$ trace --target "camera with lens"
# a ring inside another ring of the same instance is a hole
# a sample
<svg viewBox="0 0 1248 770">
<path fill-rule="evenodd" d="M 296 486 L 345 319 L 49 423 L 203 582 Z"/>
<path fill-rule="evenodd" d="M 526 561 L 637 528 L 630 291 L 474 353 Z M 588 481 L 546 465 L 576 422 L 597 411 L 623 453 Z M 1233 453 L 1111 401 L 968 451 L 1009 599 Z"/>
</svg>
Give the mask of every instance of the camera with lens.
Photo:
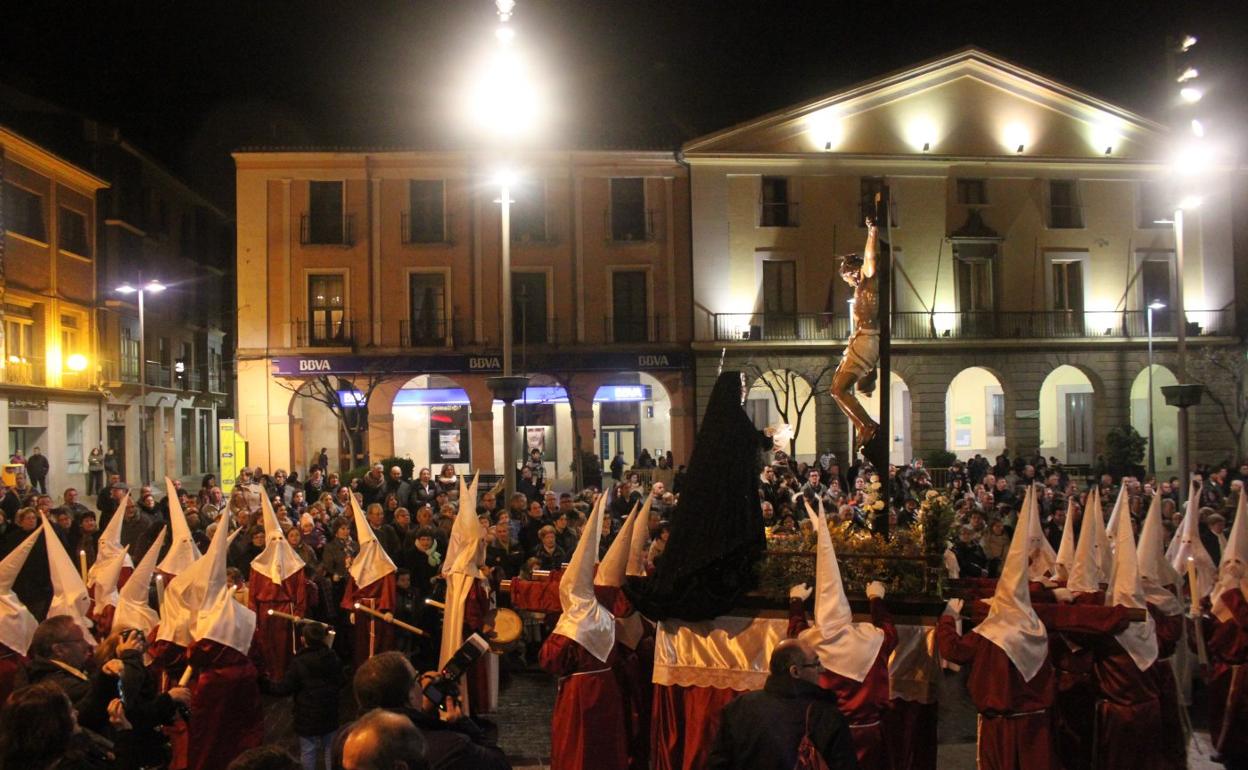
<svg viewBox="0 0 1248 770">
<path fill-rule="evenodd" d="M 422 692 L 426 698 L 440 709 L 445 709 L 448 698 L 457 698 L 460 693 L 458 682 L 465 672 L 489 651 L 489 643 L 479 634 L 473 633 L 452 656 L 436 677 L 425 686 Z"/>
</svg>

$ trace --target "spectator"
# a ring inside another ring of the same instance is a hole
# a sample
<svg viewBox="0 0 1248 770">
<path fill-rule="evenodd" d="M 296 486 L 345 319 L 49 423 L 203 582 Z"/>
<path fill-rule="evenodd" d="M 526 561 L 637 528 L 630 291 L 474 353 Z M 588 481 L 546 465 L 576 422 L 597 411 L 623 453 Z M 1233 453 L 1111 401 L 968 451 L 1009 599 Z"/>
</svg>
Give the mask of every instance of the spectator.
<svg viewBox="0 0 1248 770">
<path fill-rule="evenodd" d="M 0 711 L 0 766 L 7 770 L 93 770 L 114 767 L 103 747 L 81 731 L 75 722 L 73 707 L 63 690 L 50 683 L 26 686 L 11 694 Z"/>
<path fill-rule="evenodd" d="M 77 711 L 79 724 L 97 732 L 105 730 L 108 723 L 107 708 L 116 691 L 116 676 L 121 673 L 123 665 L 120 660 L 110 660 L 98 669 L 91 671 L 92 645 L 87 639 L 82 629 L 72 617 L 62 615 L 50 618 L 40 623 L 33 636 L 30 649 L 32 660 L 26 672 L 26 683 L 31 684 L 50 684 L 63 691 Z"/>
<path fill-rule="evenodd" d="M 953 549 L 959 565 L 960 577 L 988 577 L 987 557 L 981 545 L 976 539 L 974 530 L 968 526 L 964 526 L 959 531 L 959 538 Z"/>
<path fill-rule="evenodd" d="M 526 463 L 526 467 L 529 468 L 533 481 L 538 488 L 543 488 L 545 485 L 545 468 L 541 449 L 535 447 L 530 449 L 529 456 Z"/>
<path fill-rule="evenodd" d="M 439 492 L 449 495 L 458 491 L 458 484 L 459 480 L 453 464 L 447 463 L 442 466 L 439 474 L 435 480 Z"/>
<path fill-rule="evenodd" d="M 112 634 L 99 645 L 95 655 L 96 663 L 102 667 L 115 658 L 122 662 L 116 702 L 129 728 L 116 732 L 114 743 L 118 766 L 124 768 L 141 768 L 161 766 L 169 761 L 170 743 L 160 728 L 175 721 L 179 707 L 189 707 L 192 697 L 191 690 L 175 685 L 166 694 L 159 691 L 157 678 L 143 663 L 148 641 L 143 631 L 130 628 L 114 628 Z"/>
<path fill-rule="evenodd" d="M 360 490 L 364 505 L 383 502 L 387 481 L 384 472 L 384 466 L 380 463 L 374 463 L 369 471 L 359 478 Z"/>
<path fill-rule="evenodd" d="M 47 477 L 50 467 L 47 457 L 42 454 L 40 449 L 37 445 L 32 450 L 30 457 L 26 459 L 26 472 L 32 488 L 43 494 L 47 494 Z"/>
<path fill-rule="evenodd" d="M 75 523 L 85 514 L 91 510 L 78 501 L 78 492 L 75 488 L 71 487 L 65 490 L 63 496 L 63 502 L 61 506 L 55 510 L 58 512 L 64 511 L 70 515 L 72 521 Z"/>
<path fill-rule="evenodd" d="M 87 495 L 93 495 L 99 493 L 103 487 L 104 479 L 104 455 L 99 446 L 92 448 L 88 458 L 88 484 Z"/>
<path fill-rule="evenodd" d="M 539 569 L 546 570 L 559 570 L 567 560 L 567 553 L 557 545 L 557 535 L 555 527 L 550 525 L 543 525 L 539 531 L 540 544 L 531 552 L 531 556 L 537 558 L 539 563 Z"/>
<path fill-rule="evenodd" d="M 621 480 L 626 463 L 622 451 L 617 450 L 610 464 L 610 470 L 613 480 L 617 482 Z"/>
<path fill-rule="evenodd" d="M 1000 569 L 1010 544 L 1010 535 L 1005 531 L 1004 522 L 998 518 L 993 520 L 988 532 L 983 535 L 981 542 L 986 562 L 989 577 L 999 577 Z"/>
<path fill-rule="evenodd" d="M 412 482 L 409 489 L 408 506 L 414 510 L 418 510 L 422 506 L 431 506 L 436 498 L 438 488 L 433 481 L 430 468 L 420 468 L 417 479 Z"/>
<path fill-rule="evenodd" d="M 718 733 L 708 758 L 707 767 L 716 770 L 739 768 L 743 770 L 789 770 L 799 765 L 799 758 L 806 760 L 801 766 L 816 767 L 819 759 L 830 770 L 858 768 L 850 730 L 839 712 L 835 693 L 819 686 L 820 663 L 814 649 L 804 641 L 791 639 L 780 643 L 772 653 L 769 665 L 770 673 L 762 690 L 744 694 L 724 707 Z M 813 748 L 818 758 L 799 754 L 799 747 Z"/>
<path fill-rule="evenodd" d="M 327 627 L 318 623 L 302 623 L 300 636 L 305 647 L 294 655 L 281 682 L 262 681 L 262 688 L 275 695 L 293 695 L 293 728 L 299 738 L 300 760 L 303 770 L 316 770 L 318 752 L 322 755 L 323 767 L 328 770 L 332 767 L 332 739 L 339 722 L 338 704 L 340 691 L 347 681 L 342 662 L 326 644 Z"/>
</svg>

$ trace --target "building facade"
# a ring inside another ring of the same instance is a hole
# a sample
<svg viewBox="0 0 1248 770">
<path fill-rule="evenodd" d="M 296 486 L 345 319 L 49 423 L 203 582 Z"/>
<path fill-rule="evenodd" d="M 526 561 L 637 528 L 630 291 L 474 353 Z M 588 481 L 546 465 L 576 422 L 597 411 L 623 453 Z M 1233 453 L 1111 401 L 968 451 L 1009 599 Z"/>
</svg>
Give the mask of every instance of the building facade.
<svg viewBox="0 0 1248 770">
<path fill-rule="evenodd" d="M 1230 170 L 1211 169 L 1202 177 L 1203 205 L 1184 214 L 1181 273 L 1173 223 L 1179 187 L 1169 172 L 1173 141 L 1164 127 L 981 51 L 968 49 L 688 142 L 681 156 L 690 165 L 694 327 L 699 409 L 720 366 L 745 369 L 757 377 L 748 402 L 759 424 L 781 418 L 784 397 L 808 404 L 796 443 L 798 457 L 848 452 L 848 425 L 826 393 L 849 331 L 851 289 L 838 276 L 838 255 L 862 250 L 876 192 L 887 187 L 892 203 L 886 236 L 892 244 L 892 460 L 897 463 L 945 449 L 958 455 L 1040 452 L 1070 464 L 1093 464 L 1105 451 L 1109 429 L 1130 424 L 1147 437 L 1151 420 L 1158 472 L 1177 470 L 1177 409 L 1166 405 L 1159 388 L 1176 382 L 1177 296 L 1183 294 L 1188 379 L 1227 399 L 1235 387 L 1209 360 L 1220 356 L 1242 366 L 1243 351 L 1236 322 L 1235 208 Z M 1240 451 L 1208 396 L 1190 414 L 1194 461 L 1221 461 Z"/>
<path fill-rule="evenodd" d="M 306 471 L 324 449 L 332 469 L 343 470 L 389 456 L 408 456 L 420 467 L 452 463 L 458 468 L 502 472 L 502 408 L 486 387 L 486 377 L 502 373 L 500 192 L 479 156 L 449 152 L 246 151 L 237 153 L 238 430 L 248 443 L 249 463 Z M 532 376 L 528 391 L 517 405 L 517 447 L 540 449 L 548 478 L 568 479 L 576 449 L 610 459 L 618 450 L 631 465 L 644 450 L 686 457 L 693 431 L 688 182 L 685 170 L 670 153 L 636 152 L 533 153 L 517 160 L 510 215 L 514 369 Z"/>
<path fill-rule="evenodd" d="M 96 375 L 91 366 L 99 341 L 94 315 L 98 261 L 96 198 L 107 182 L 22 135 L 0 126 L 0 325 L 4 347 L 0 359 L 0 422 L 5 442 L 4 461 L 17 454 L 28 457 L 36 447 L 49 459 L 48 487 L 56 491 L 70 485 L 86 488 L 88 456 L 103 434 L 104 412 Z"/>
</svg>

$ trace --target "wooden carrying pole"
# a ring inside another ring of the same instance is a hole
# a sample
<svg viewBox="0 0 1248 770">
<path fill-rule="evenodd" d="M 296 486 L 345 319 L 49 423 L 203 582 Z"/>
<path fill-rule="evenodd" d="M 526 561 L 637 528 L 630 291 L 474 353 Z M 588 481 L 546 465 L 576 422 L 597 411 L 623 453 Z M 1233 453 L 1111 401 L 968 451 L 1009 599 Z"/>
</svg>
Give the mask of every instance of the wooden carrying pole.
<svg viewBox="0 0 1248 770">
<path fill-rule="evenodd" d="M 409 632 L 417 635 L 424 636 L 428 635 L 425 631 L 395 618 L 393 613 L 379 611 L 360 603 L 356 603 L 353 608 L 357 611 L 362 612 L 382 621 Z"/>
</svg>

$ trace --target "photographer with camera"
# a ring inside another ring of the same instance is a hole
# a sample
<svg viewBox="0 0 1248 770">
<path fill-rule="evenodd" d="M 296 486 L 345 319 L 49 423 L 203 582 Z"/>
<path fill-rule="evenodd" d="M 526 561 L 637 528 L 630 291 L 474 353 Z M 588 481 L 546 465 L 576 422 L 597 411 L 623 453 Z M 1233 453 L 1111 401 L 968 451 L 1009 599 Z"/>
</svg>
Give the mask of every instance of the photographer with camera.
<svg viewBox="0 0 1248 770">
<path fill-rule="evenodd" d="M 117 682 L 117 697 L 109 705 L 110 722 L 115 713 L 124 719 L 126 727 L 118 728 L 118 722 L 114 721 L 114 747 L 117 768 L 138 768 L 160 766 L 170 760 L 170 743 L 160 728 L 173 722 L 181 711 L 189 706 L 192 696 L 191 691 L 184 687 L 173 687 L 166 693 L 159 692 L 158 681 L 143 663 L 148 641 L 143 631 L 131 628 L 118 628 L 96 648 L 96 660 L 102 666 L 114 659 L 121 660 L 122 666 Z"/>
<path fill-rule="evenodd" d="M 361 713 L 379 708 L 406 715 L 421 732 L 426 742 L 426 760 L 431 767 L 441 770 L 506 770 L 510 767 L 501 750 L 472 719 L 463 715 L 454 688 L 447 688 L 443 672 L 429 672 L 419 677 L 409 661 L 399 652 L 386 652 L 368 659 L 358 669 L 353 680 L 353 688 Z M 444 720 L 440 718 L 438 705 L 422 691 L 425 686 L 442 682 L 441 690 L 435 686 L 431 695 L 441 698 L 441 709 L 448 717 Z M 343 742 L 350 731 L 350 726 L 341 731 L 335 743 L 335 754 L 340 764 Z"/>
</svg>

